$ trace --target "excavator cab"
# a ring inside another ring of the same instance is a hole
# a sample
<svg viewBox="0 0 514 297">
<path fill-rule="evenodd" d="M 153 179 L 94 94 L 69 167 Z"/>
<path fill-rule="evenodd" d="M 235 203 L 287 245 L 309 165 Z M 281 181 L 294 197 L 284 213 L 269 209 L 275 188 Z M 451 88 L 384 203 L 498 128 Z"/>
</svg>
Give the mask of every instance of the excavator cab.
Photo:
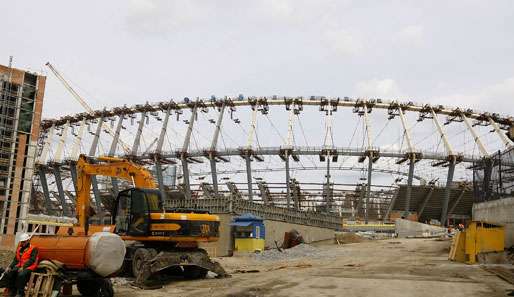
<svg viewBox="0 0 514 297">
<path fill-rule="evenodd" d="M 132 188 L 120 192 L 117 197 L 113 214 L 113 223 L 116 229 L 116 233 L 120 235 L 137 236 L 150 236 L 151 226 L 151 213 L 156 213 L 163 212 L 163 201 L 160 192 L 156 190 L 136 188 Z"/>
</svg>

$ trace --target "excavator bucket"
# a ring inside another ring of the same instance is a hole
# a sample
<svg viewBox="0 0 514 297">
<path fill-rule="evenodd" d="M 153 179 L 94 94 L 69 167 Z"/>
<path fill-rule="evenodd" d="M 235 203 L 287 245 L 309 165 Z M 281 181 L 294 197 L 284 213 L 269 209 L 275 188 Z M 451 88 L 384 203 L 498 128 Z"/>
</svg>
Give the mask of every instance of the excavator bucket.
<svg viewBox="0 0 514 297">
<path fill-rule="evenodd" d="M 186 251 L 160 251 L 155 257 L 146 259 L 141 264 L 141 268 L 136 276 L 135 285 L 144 289 L 146 283 L 151 277 L 153 275 L 168 268 L 175 267 L 182 267 L 184 272 L 191 271 L 197 272 L 190 276 L 193 278 L 199 278 L 203 277 L 210 271 L 216 274 L 218 278 L 230 277 L 218 262 L 212 261 L 205 250 L 197 249 L 196 250 Z"/>
</svg>

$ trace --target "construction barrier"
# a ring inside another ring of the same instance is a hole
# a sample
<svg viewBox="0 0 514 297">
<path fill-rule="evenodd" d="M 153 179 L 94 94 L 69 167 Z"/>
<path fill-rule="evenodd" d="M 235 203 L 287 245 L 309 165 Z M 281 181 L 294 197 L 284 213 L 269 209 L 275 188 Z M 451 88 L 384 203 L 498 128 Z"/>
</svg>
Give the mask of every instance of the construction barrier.
<svg viewBox="0 0 514 297">
<path fill-rule="evenodd" d="M 504 227 L 482 222 L 472 221 L 464 231 L 457 232 L 453 240 L 450 251 L 449 260 L 470 264 L 476 263 L 478 254 L 493 252 L 504 252 Z"/>
</svg>

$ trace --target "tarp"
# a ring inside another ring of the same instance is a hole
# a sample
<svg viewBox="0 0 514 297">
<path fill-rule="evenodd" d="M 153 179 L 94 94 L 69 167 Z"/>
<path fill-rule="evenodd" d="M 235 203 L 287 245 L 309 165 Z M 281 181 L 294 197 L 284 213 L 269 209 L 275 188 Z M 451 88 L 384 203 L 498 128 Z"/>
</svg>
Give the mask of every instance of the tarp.
<svg viewBox="0 0 514 297">
<path fill-rule="evenodd" d="M 231 226 L 235 226 L 246 227 L 252 225 L 253 221 L 237 221 L 239 222 L 234 222 L 230 223 Z"/>
</svg>

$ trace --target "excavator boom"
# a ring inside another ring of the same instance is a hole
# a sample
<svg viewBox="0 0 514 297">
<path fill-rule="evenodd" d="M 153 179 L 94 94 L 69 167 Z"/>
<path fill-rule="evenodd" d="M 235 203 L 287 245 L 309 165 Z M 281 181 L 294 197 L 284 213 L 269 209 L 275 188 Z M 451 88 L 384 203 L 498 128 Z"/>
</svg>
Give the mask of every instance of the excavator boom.
<svg viewBox="0 0 514 297">
<path fill-rule="evenodd" d="M 86 225 L 89 217 L 91 180 L 94 175 L 113 177 L 126 180 L 133 183 L 136 188 L 155 189 L 157 186 L 151 173 L 145 168 L 126 160 L 113 157 L 100 157 L 91 159 L 84 155 L 80 155 L 77 164 L 77 199 L 76 208 L 79 223 L 79 227 L 87 229 Z"/>
</svg>

